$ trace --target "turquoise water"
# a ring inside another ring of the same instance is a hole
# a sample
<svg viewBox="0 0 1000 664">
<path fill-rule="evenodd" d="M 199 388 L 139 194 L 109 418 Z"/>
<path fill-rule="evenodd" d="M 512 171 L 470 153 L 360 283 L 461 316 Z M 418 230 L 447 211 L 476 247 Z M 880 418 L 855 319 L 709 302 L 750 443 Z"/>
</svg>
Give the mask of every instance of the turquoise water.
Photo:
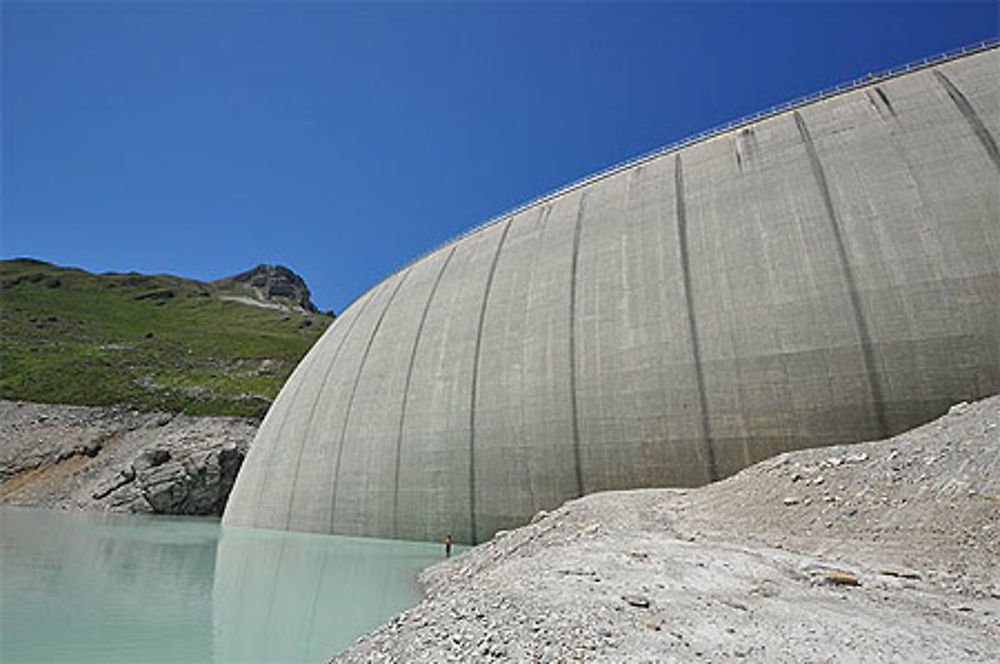
<svg viewBox="0 0 1000 664">
<path fill-rule="evenodd" d="M 218 520 L 0 508 L 0 662 L 323 662 L 365 632 L 421 600 L 416 572 L 442 558 L 441 545 L 220 527 Z"/>
</svg>

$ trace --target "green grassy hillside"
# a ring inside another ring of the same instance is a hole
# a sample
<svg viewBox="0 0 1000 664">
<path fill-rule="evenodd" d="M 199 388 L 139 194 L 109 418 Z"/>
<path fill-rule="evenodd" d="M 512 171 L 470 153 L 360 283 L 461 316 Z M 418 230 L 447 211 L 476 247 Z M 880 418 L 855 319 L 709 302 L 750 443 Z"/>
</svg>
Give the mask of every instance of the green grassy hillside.
<svg viewBox="0 0 1000 664">
<path fill-rule="evenodd" d="M 263 307 L 226 299 L 236 295 L 246 300 L 249 293 L 232 283 L 208 283 L 166 275 L 96 274 L 26 259 L 0 261 L 0 398 L 84 405 L 130 404 L 144 410 L 160 409 L 196 415 L 239 415 L 261 418 L 292 369 L 332 320 L 332 315 L 309 313 L 288 303 L 285 309 Z"/>
</svg>

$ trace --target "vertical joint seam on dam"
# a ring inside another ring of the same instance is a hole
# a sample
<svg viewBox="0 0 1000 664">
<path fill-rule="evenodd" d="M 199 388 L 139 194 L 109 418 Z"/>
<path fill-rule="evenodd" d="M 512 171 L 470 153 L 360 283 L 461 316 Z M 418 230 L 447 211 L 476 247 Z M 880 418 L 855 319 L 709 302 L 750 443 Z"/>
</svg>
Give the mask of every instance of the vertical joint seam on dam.
<svg viewBox="0 0 1000 664">
<path fill-rule="evenodd" d="M 428 314 L 439 285 L 457 246 L 453 245 L 447 255 L 436 277 L 424 306 L 414 339 L 405 380 L 399 422 L 396 450 L 396 462 L 394 474 L 393 507 L 393 534 L 398 537 L 398 517 L 401 450 L 403 443 L 403 433 L 411 379 L 419 344 Z"/>
<path fill-rule="evenodd" d="M 262 469 L 269 469 L 272 465 L 276 452 L 277 446 L 271 446 L 270 452 L 267 462 L 261 465 L 262 470 L 257 473 L 257 482 L 252 494 L 258 499 L 261 488 L 265 481 L 265 473 Z M 277 427 L 278 432 L 275 438 L 280 439 L 291 410 L 291 407 L 285 407 L 281 420 Z M 303 381 L 300 380 L 296 385 L 290 397 L 289 401 L 293 403 L 297 401 L 298 395 Z M 257 523 L 256 514 L 251 517 L 249 525 L 253 526 Z M 277 402 L 276 398 L 272 405 Z"/>
<path fill-rule="evenodd" d="M 399 290 L 411 273 L 411 269 L 407 269 L 394 288 L 380 314 L 370 334 L 361 358 L 355 380 L 352 385 L 351 391 L 345 412 L 337 453 L 334 471 L 334 484 L 331 497 L 330 526 L 330 532 L 333 532 L 333 527 L 335 523 L 335 512 L 342 456 L 348 426 L 358 385 L 361 379 L 368 355 L 385 316 Z"/>
<path fill-rule="evenodd" d="M 513 218 L 509 217 L 505 224 L 491 263 L 484 290 L 477 330 L 473 362 L 473 370 L 470 399 L 469 424 L 469 502 L 471 539 L 473 544 L 478 543 L 476 515 L 475 449 L 476 435 L 476 412 L 480 358 L 483 332 L 487 307 L 497 265 Z"/>
<path fill-rule="evenodd" d="M 874 89 L 877 95 L 878 95 L 882 102 L 893 117 L 897 115 L 895 110 L 887 95 L 881 87 L 876 85 Z"/>
<path fill-rule="evenodd" d="M 276 439 L 281 440 L 289 416 L 291 411 L 291 407 L 285 407 L 280 423 L 277 426 L 277 432 Z M 305 380 L 299 380 L 293 392 L 290 397 L 289 401 L 293 403 L 297 401 L 299 393 Z M 256 496 L 259 492 L 264 481 L 265 473 L 259 471 L 257 485 L 252 493 Z M 271 446 L 269 458 L 267 463 L 263 464 L 263 468 L 270 468 L 278 446 Z M 361 309 L 362 312 L 367 305 L 374 296 L 374 293 L 362 302 Z M 358 318 L 357 317 L 352 319 L 350 328 Z M 251 520 L 251 525 L 256 523 L 255 518 Z M 303 445 L 306 443 L 303 440 Z M 287 520 L 285 525 L 287 526 Z"/>
<path fill-rule="evenodd" d="M 834 237 L 842 273 L 846 284 L 858 334 L 879 435 L 883 438 L 890 434 L 885 411 L 885 402 L 877 370 L 869 324 L 864 312 L 856 279 L 850 261 L 842 229 L 834 208 L 828 183 L 823 169 L 807 126 L 800 113 L 796 110 L 793 115 L 808 156 L 813 174 L 821 194 Z"/>
<path fill-rule="evenodd" d="M 292 490 L 289 495 L 288 504 L 283 527 L 288 530 L 291 520 L 291 513 L 294 502 L 294 495 L 305 447 L 309 440 L 308 433 L 312 425 L 313 418 L 327 381 L 341 349 L 353 330 L 355 324 L 362 316 L 369 303 L 374 299 L 375 293 L 363 301 L 357 314 L 352 317 L 343 337 L 326 369 L 321 386 L 312 404 L 306 426 L 306 435 L 301 437 L 292 484 Z M 277 588 L 277 577 L 275 577 L 270 588 L 268 604 L 268 621 L 271 620 Z M 277 438 L 281 440 L 281 434 L 291 409 L 286 409 Z M 283 557 L 288 538 L 282 538 L 279 554 L 279 559 Z M 304 378 L 297 387 L 295 395 L 297 398 L 298 390 L 304 382 Z"/>
<path fill-rule="evenodd" d="M 576 345 L 575 332 L 577 320 L 576 306 L 577 288 L 578 260 L 582 229 L 582 225 L 586 206 L 586 191 L 580 197 L 573 236 L 571 270 L 570 280 L 569 317 L 569 336 L 568 340 L 570 409 L 576 488 L 578 496 L 584 496 L 584 482 L 582 472 L 577 395 Z"/>
<path fill-rule="evenodd" d="M 996 168 L 1000 172 L 1000 151 L 993 137 L 965 96 L 943 73 L 934 68 L 933 72 L 939 84 L 943 87 L 982 145 Z"/>
<path fill-rule="evenodd" d="M 706 465 L 707 476 L 711 482 L 720 479 L 711 432 L 706 388 L 700 348 L 698 328 L 693 299 L 688 242 L 688 237 L 682 163 L 680 152 L 675 157 L 675 185 L 676 217 L 680 260 L 694 364 L 699 402 L 701 431 L 702 435 L 702 449 Z"/>
<path fill-rule="evenodd" d="M 312 429 L 315 415 L 319 404 L 325 391 L 327 384 L 340 353 L 356 324 L 374 297 L 370 297 L 362 304 L 359 312 L 352 318 L 327 367 L 319 390 L 313 402 L 306 426 L 306 432 L 302 439 L 302 443 L 299 448 L 292 483 L 293 487 L 297 485 L 305 448 L 310 438 L 309 433 Z M 293 495 L 290 494 L 285 521 L 285 528 L 290 524 L 292 508 L 294 502 Z"/>
</svg>

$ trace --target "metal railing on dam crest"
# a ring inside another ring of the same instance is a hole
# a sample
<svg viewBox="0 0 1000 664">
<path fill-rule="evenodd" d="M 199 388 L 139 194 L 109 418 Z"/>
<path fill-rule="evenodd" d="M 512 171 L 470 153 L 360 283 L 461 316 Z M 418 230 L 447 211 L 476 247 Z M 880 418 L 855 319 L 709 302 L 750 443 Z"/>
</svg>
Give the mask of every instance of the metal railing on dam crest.
<svg viewBox="0 0 1000 664">
<path fill-rule="evenodd" d="M 648 152 L 617 162 L 581 179 L 530 199 L 512 208 L 495 215 L 421 253 L 376 283 L 380 282 L 440 249 L 525 210 L 553 199 L 624 170 L 725 133 L 783 113 L 798 108 L 895 77 L 960 57 L 1000 46 L 1000 37 L 983 40 L 925 57 L 900 65 L 872 72 L 800 97 L 785 101 L 712 127 L 672 142 Z"/>
</svg>

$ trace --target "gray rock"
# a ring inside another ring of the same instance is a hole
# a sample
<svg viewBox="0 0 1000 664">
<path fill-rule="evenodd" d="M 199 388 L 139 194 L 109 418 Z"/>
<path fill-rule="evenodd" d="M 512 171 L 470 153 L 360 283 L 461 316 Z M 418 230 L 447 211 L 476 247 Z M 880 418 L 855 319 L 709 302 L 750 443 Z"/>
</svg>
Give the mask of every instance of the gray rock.
<svg viewBox="0 0 1000 664">
<path fill-rule="evenodd" d="M 245 286 L 256 298 L 266 302 L 281 300 L 291 301 L 304 310 L 313 313 L 318 313 L 318 309 L 311 300 L 311 294 L 302 277 L 287 267 L 280 265 L 269 265 L 261 264 L 250 270 L 215 282 L 224 285 L 237 284 Z"/>
<path fill-rule="evenodd" d="M 136 475 L 135 471 L 130 467 L 121 470 L 109 480 L 105 480 L 99 483 L 97 488 L 91 494 L 94 499 L 99 500 L 104 498 L 135 479 Z"/>
<path fill-rule="evenodd" d="M 168 514 L 221 515 L 244 456 L 236 446 L 230 443 L 220 448 L 196 452 L 180 460 L 167 462 L 149 469 L 139 474 L 139 482 L 143 496 L 155 512 Z"/>
<path fill-rule="evenodd" d="M 171 460 L 171 452 L 167 449 L 157 448 L 145 450 L 136 458 L 131 467 L 136 471 L 143 471 L 148 469 L 157 467 Z"/>
<path fill-rule="evenodd" d="M 623 595 L 622 598 L 627 603 L 632 606 L 639 608 L 647 608 L 650 606 L 650 602 L 647 597 L 639 595 Z"/>
<path fill-rule="evenodd" d="M 48 508 L 94 509 L 146 513 L 220 515 L 257 426 L 241 418 L 171 416 L 163 413 L 144 413 L 119 407 L 99 408 L 0 401 L 0 504 Z"/>
</svg>

